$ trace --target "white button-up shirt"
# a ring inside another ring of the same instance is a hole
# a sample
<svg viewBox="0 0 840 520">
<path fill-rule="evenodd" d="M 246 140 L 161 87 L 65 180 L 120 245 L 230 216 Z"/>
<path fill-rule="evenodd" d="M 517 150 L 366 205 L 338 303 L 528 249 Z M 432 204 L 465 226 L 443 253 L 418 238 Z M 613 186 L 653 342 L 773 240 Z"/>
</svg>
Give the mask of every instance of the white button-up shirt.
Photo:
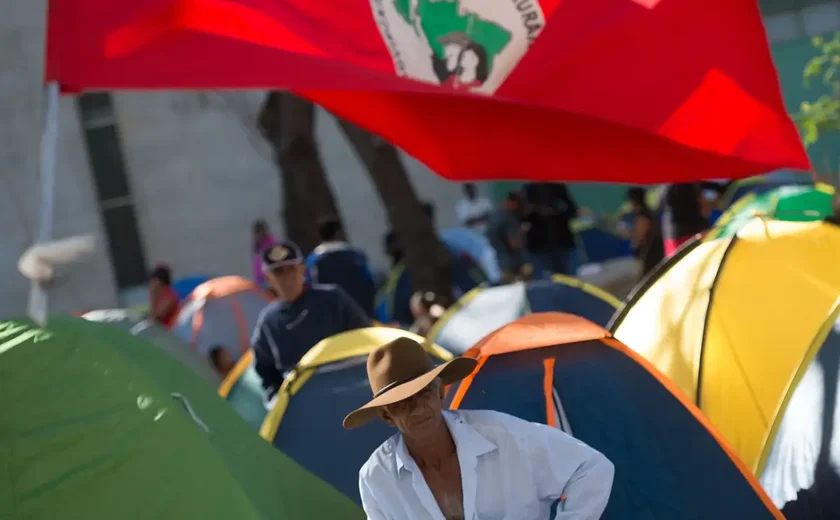
<svg viewBox="0 0 840 520">
<path fill-rule="evenodd" d="M 598 520 L 605 509 L 613 483 L 614 467 L 604 455 L 557 429 L 493 411 L 470 410 L 466 411 L 444 411 L 444 418 L 455 443 L 461 473 L 465 520 Z M 445 519 L 420 470 L 406 448 L 401 434 L 396 434 L 379 447 L 360 470 L 360 492 L 363 506 L 369 520 L 386 520 Z"/>
</svg>

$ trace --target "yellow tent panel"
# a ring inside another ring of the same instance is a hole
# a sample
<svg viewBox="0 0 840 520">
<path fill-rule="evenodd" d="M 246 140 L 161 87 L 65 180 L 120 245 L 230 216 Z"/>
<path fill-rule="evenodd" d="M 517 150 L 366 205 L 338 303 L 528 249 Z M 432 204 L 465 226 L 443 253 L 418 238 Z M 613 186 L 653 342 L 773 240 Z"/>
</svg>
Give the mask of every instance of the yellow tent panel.
<svg viewBox="0 0 840 520">
<path fill-rule="evenodd" d="M 660 268 L 633 296 L 623 312 L 615 317 L 612 329 L 616 337 L 651 361 L 697 403 L 750 468 L 757 470 L 766 454 L 771 431 L 797 375 L 813 356 L 811 347 L 825 327 L 840 293 L 840 227 L 824 222 L 784 222 L 755 219 L 733 238 L 698 242 L 684 249 L 682 254 Z"/>
</svg>

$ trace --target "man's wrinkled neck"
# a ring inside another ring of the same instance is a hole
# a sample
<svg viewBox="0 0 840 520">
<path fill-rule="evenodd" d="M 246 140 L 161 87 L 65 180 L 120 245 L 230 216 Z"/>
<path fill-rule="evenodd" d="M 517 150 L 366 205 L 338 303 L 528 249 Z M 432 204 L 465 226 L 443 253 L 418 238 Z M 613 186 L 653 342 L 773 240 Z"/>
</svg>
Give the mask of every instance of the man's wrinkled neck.
<svg viewBox="0 0 840 520">
<path fill-rule="evenodd" d="M 456 455 L 456 445 L 444 419 L 441 417 L 439 428 L 427 433 L 420 438 L 410 436 L 403 434 L 405 445 L 409 453 L 417 465 L 421 470 L 425 468 L 438 468 L 447 460 Z"/>
</svg>

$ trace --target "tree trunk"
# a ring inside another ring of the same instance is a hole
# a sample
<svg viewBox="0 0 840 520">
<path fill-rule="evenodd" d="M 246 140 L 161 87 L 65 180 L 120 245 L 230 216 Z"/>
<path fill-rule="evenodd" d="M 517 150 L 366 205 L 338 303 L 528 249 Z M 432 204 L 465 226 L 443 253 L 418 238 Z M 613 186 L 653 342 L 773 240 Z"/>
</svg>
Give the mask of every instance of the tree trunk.
<svg viewBox="0 0 840 520">
<path fill-rule="evenodd" d="M 267 96 L 260 113 L 258 124 L 263 135 L 273 147 L 276 162 L 281 174 L 283 217 L 287 237 L 298 245 L 306 255 L 320 243 L 317 226 L 319 220 L 328 217 L 341 218 L 338 208 L 319 155 L 315 132 L 315 108 L 312 103 L 289 93 L 274 91 Z"/>
<path fill-rule="evenodd" d="M 397 150 L 393 145 L 353 124 L 339 118 L 339 123 L 345 135 L 366 168 L 384 206 L 405 255 L 405 260 L 413 290 L 434 292 L 445 306 L 451 305 L 453 301 L 449 254 L 439 239 L 433 223 L 424 210 L 408 178 L 407 173 Z"/>
</svg>

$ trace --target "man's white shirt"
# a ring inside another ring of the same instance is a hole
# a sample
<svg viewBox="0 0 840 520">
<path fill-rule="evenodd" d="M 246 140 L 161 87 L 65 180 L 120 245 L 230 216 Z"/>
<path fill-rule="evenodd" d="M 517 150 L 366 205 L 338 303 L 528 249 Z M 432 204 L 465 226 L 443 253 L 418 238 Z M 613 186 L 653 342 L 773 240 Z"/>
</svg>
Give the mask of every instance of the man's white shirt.
<svg viewBox="0 0 840 520">
<path fill-rule="evenodd" d="M 444 411 L 444 418 L 456 445 L 461 472 L 465 520 L 598 520 L 605 509 L 612 487 L 614 467 L 604 455 L 553 427 L 529 422 L 495 411 L 472 410 L 468 411 Z M 359 483 L 362 503 L 369 520 L 407 520 L 424 518 L 438 520 L 445 520 L 421 472 L 405 446 L 402 436 L 398 433 L 380 446 L 361 469 Z M 555 516 L 550 516 L 552 506 L 557 503 Z"/>
<path fill-rule="evenodd" d="M 483 234 L 486 233 L 487 227 L 486 222 L 478 224 L 468 225 L 467 221 L 473 218 L 481 216 L 489 216 L 493 209 L 492 204 L 489 199 L 482 197 L 477 197 L 474 199 L 463 198 L 456 203 L 456 216 L 460 225 L 479 232 Z"/>
</svg>

